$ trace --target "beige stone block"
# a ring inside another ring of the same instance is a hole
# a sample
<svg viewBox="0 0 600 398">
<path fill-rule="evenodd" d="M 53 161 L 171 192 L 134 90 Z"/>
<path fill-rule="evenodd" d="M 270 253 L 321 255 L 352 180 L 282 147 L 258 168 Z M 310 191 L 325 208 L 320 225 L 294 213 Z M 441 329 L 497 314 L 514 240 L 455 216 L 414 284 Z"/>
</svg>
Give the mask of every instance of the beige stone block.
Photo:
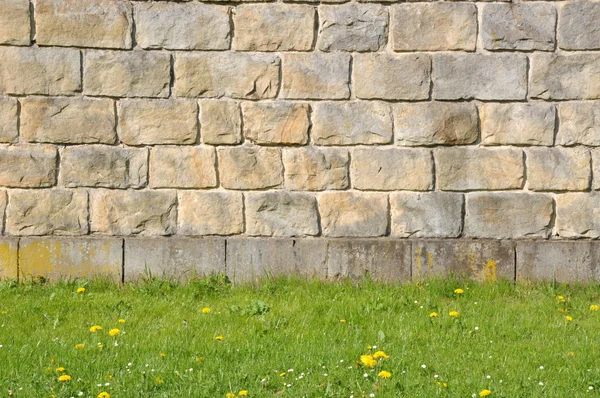
<svg viewBox="0 0 600 398">
<path fill-rule="evenodd" d="M 600 190 L 600 148 L 591 148 L 592 162 L 592 168 L 593 166 L 592 175 L 593 175 L 592 182 L 592 189 L 596 190 Z"/>
<path fill-rule="evenodd" d="M 461 235 L 462 228 L 462 212 L 465 200 L 461 194 L 442 192 L 423 193 L 409 192 L 395 192 L 390 195 L 391 217 L 391 235 L 403 238 L 455 238 Z"/>
<path fill-rule="evenodd" d="M 378 51 L 387 43 L 388 20 L 389 16 L 385 6 L 350 3 L 346 5 L 326 5 L 319 7 L 319 31 L 318 48 L 322 51 L 328 52 L 339 51 L 357 52 Z"/>
<path fill-rule="evenodd" d="M 216 160 L 215 149 L 211 147 L 155 147 L 151 149 L 150 162 L 150 186 L 153 188 L 206 188 L 217 186 L 216 167 Z"/>
<path fill-rule="evenodd" d="M 388 228 L 388 199 L 387 194 L 377 193 L 333 192 L 326 192 L 317 195 L 321 221 L 322 235 L 329 237 L 376 237 L 386 235 Z"/>
<path fill-rule="evenodd" d="M 591 176 L 591 158 L 589 150 L 582 148 L 531 148 L 526 152 L 527 162 L 527 185 L 529 190 L 538 191 L 581 191 L 590 189 Z"/>
<path fill-rule="evenodd" d="M 0 97 L 0 143 L 13 143 L 17 141 L 19 133 L 18 130 L 18 105 L 16 99 L 7 97 Z"/>
<path fill-rule="evenodd" d="M 568 193 L 556 195 L 556 222 L 555 231 L 559 238 L 590 238 L 595 239 L 600 238 L 600 194 L 594 192 L 592 193 Z"/>
<path fill-rule="evenodd" d="M 285 185 L 287 189 L 292 190 L 317 191 L 346 189 L 349 185 L 349 173 L 348 168 L 349 160 L 348 151 L 340 149 L 316 148 L 311 146 L 304 148 L 285 149 L 283 153 L 283 158 L 285 173 Z"/>
<path fill-rule="evenodd" d="M 18 145 L 0 148 L 0 163 L 2 166 L 0 169 L 0 186 L 25 188 L 28 187 L 36 188 L 43 187 L 49 187 L 56 184 L 57 166 L 57 152 L 55 147 L 51 146 Z"/>
<path fill-rule="evenodd" d="M 277 148 L 250 146 L 240 146 L 242 147 L 218 148 L 218 159 L 220 179 L 221 184 L 224 188 L 246 190 L 270 188 L 280 186 L 283 182 L 283 165 L 281 155 L 281 149 Z"/>
<path fill-rule="evenodd" d="M 29 0 L 3 0 L 0 4 L 0 44 L 17 45 L 30 45 L 31 40 L 30 29 L 30 23 Z"/>
<path fill-rule="evenodd" d="M 541 103 L 486 103 L 481 106 L 481 141 L 483 145 L 529 145 L 552 146 L 554 142 L 554 136 L 556 120 L 556 113 L 554 105 Z"/>
<path fill-rule="evenodd" d="M 210 235 L 234 235 L 244 232 L 243 198 L 241 193 L 237 192 L 217 191 L 189 191 L 187 190 L 178 192 L 178 233 L 184 235 L 193 235 L 197 236 Z"/>
<path fill-rule="evenodd" d="M 205 100 L 200 102 L 200 115 L 201 137 L 203 143 L 213 145 L 227 145 L 238 144 L 242 142 L 242 119 L 240 107 L 237 102 L 229 101 L 223 101 Z"/>
<path fill-rule="evenodd" d="M 242 104 L 243 122 L 243 132 L 246 139 L 253 143 L 266 145 L 287 144 L 305 145 L 308 140 L 308 133 L 310 126 L 309 113 L 310 109 L 308 104 L 295 103 L 289 102 L 273 102 L 255 103 L 247 102 Z"/>
<path fill-rule="evenodd" d="M 600 98 L 600 53 L 574 53 L 552 54 L 535 53 L 530 56 L 530 69 L 529 96 L 533 98 L 559 100 L 591 100 Z"/>
<path fill-rule="evenodd" d="M 600 32 L 598 29 L 598 22 L 600 19 L 600 4 L 594 1 L 583 1 L 563 3 L 559 8 L 559 23 L 557 29 L 559 48 L 569 50 L 600 50 Z"/>
<path fill-rule="evenodd" d="M 556 145 L 564 145 L 566 146 L 575 145 L 600 146 L 600 108 L 596 102 L 565 102 L 558 105 L 559 127 L 556 139 Z"/>
<path fill-rule="evenodd" d="M 283 55 L 283 76 L 281 97 L 289 99 L 347 99 L 350 95 L 350 54 L 336 54 L 314 53 L 307 54 L 295 53 L 288 53 Z"/>
</svg>

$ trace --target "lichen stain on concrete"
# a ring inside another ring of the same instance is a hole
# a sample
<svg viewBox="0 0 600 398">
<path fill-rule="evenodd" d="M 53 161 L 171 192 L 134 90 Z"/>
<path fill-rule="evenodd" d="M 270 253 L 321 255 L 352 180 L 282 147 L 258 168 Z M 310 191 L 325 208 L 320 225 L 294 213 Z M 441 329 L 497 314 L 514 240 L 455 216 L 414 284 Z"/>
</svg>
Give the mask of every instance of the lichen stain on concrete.
<svg viewBox="0 0 600 398">
<path fill-rule="evenodd" d="M 18 274 L 17 260 L 18 256 L 18 252 L 16 242 L 6 242 L 4 243 L 0 243 L 0 279 L 17 278 Z"/>
</svg>

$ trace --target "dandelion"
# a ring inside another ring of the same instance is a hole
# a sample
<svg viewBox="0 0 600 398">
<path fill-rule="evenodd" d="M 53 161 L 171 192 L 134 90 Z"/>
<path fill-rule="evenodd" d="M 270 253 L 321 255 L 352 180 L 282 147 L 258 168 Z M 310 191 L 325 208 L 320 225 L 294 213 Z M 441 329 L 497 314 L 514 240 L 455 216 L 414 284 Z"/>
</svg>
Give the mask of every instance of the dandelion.
<svg viewBox="0 0 600 398">
<path fill-rule="evenodd" d="M 559 295 L 557 297 L 556 295 L 556 300 L 560 302 L 565 302 L 565 298 L 563 296 Z"/>
<path fill-rule="evenodd" d="M 114 328 L 110 330 L 108 334 L 110 335 L 108 336 L 117 336 L 120 332 L 120 330 L 116 328 Z"/>
<path fill-rule="evenodd" d="M 340 319 L 340 323 L 346 323 L 346 320 L 344 319 Z"/>
<path fill-rule="evenodd" d="M 84 344 L 82 343 L 77 344 L 75 345 L 75 349 L 82 349 L 84 348 Z"/>
<path fill-rule="evenodd" d="M 491 395 L 491 391 L 487 389 L 483 389 L 479 394 L 480 397 L 486 397 L 490 395 Z"/>
<path fill-rule="evenodd" d="M 165 353 L 160 353 L 160 357 L 165 358 L 167 357 L 167 354 Z"/>
<path fill-rule="evenodd" d="M 377 365 L 377 361 L 370 355 L 361 355 L 360 358 L 360 360 L 364 367 L 365 366 L 371 368 L 376 366 Z"/>
<path fill-rule="evenodd" d="M 104 391 L 100 393 L 99 393 L 97 397 L 98 398 L 110 398 L 110 394 L 108 392 L 104 392 Z"/>
<path fill-rule="evenodd" d="M 447 388 L 447 384 L 446 382 L 438 381 L 437 384 L 442 387 L 445 388 Z"/>
<path fill-rule="evenodd" d="M 76 291 L 78 292 L 76 293 L 83 293 L 87 290 L 83 287 L 79 287 Z"/>
<path fill-rule="evenodd" d="M 377 375 L 380 377 L 386 379 L 390 378 L 393 375 L 390 372 L 386 371 L 382 371 Z"/>
<path fill-rule="evenodd" d="M 57 367 L 56 370 L 57 372 L 61 372 L 61 373 L 65 371 L 65 368 L 63 367 Z"/>
<path fill-rule="evenodd" d="M 92 333 L 95 333 L 103 329 L 102 327 L 98 325 L 93 325 L 95 326 L 90 327 L 89 331 Z"/>
<path fill-rule="evenodd" d="M 71 381 L 72 379 L 73 378 L 69 375 L 64 374 L 64 375 L 59 376 L 58 379 L 59 381 L 64 382 Z"/>
<path fill-rule="evenodd" d="M 238 396 L 246 396 L 248 395 L 248 391 L 246 390 L 241 390 L 238 392 Z"/>
<path fill-rule="evenodd" d="M 598 311 L 600 310 L 600 306 L 598 305 L 593 304 L 595 305 L 590 305 L 590 310 L 593 311 Z"/>
<path fill-rule="evenodd" d="M 224 337 L 223 339 L 223 336 L 219 335 L 215 337 L 215 340 L 219 341 L 223 341 Z"/>
<path fill-rule="evenodd" d="M 454 293 L 458 295 L 464 294 L 464 290 L 460 288 L 458 288 L 454 290 Z"/>
<path fill-rule="evenodd" d="M 127 322 L 126 321 L 125 319 L 119 319 L 118 322 L 119 323 L 123 324 Z"/>
<path fill-rule="evenodd" d="M 567 322 L 573 321 L 573 318 L 571 316 L 567 316 L 565 317 L 566 321 L 569 321 Z"/>
<path fill-rule="evenodd" d="M 164 382 L 164 380 L 159 377 L 156 377 L 155 380 L 156 383 L 159 384 L 163 384 Z"/>
<path fill-rule="evenodd" d="M 562 313 L 567 313 L 568 311 L 568 309 L 564 308 L 559 308 L 558 311 Z"/>
<path fill-rule="evenodd" d="M 459 316 L 459 312 L 457 311 L 450 311 L 449 314 L 450 317 L 457 318 Z"/>
<path fill-rule="evenodd" d="M 236 398 L 236 395 L 233 393 L 227 393 L 226 396 L 226 398 Z"/>
<path fill-rule="evenodd" d="M 432 318 L 434 318 L 438 317 L 438 314 L 436 312 L 432 312 L 428 315 Z"/>
<path fill-rule="evenodd" d="M 575 357 L 575 353 L 571 351 L 569 352 L 567 352 L 567 356 L 573 357 L 574 355 Z"/>
<path fill-rule="evenodd" d="M 286 374 L 286 372 L 282 372 L 278 375 L 281 377 L 284 377 Z"/>
<path fill-rule="evenodd" d="M 390 357 L 383 351 L 378 351 L 373 354 L 373 358 L 377 359 L 382 358 L 386 359 Z"/>
<path fill-rule="evenodd" d="M 211 312 L 211 309 L 207 307 L 206 307 L 202 309 L 202 313 L 203 313 L 207 314 Z"/>
</svg>

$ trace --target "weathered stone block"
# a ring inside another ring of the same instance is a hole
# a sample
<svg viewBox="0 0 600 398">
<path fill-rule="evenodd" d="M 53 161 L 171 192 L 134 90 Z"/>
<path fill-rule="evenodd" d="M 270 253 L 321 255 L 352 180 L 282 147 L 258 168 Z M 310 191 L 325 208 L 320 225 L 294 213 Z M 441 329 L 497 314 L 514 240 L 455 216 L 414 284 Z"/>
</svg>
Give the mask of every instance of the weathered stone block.
<svg viewBox="0 0 600 398">
<path fill-rule="evenodd" d="M 350 95 L 350 54 L 332 54 L 312 53 L 308 54 L 288 53 L 283 56 L 283 77 L 281 97 L 289 99 L 347 99 Z"/>
<path fill-rule="evenodd" d="M 259 144 L 298 144 L 303 145 L 307 143 L 310 125 L 308 104 L 303 104 L 287 102 L 275 102 L 253 103 L 247 102 L 242 104 L 243 121 L 244 119 L 243 128 L 244 136 L 251 142 Z"/>
<path fill-rule="evenodd" d="M 241 193 L 237 192 L 213 191 L 215 192 L 192 191 L 180 191 L 178 194 L 178 233 L 184 235 L 232 235 L 244 232 L 243 198 Z"/>
<path fill-rule="evenodd" d="M 160 48 L 182 50 L 228 50 L 231 39 L 229 12 L 229 7 L 216 6 L 194 3 L 187 4 L 169 3 L 154 3 L 135 3 L 136 39 L 139 46 L 149 49 L 156 49 Z"/>
<path fill-rule="evenodd" d="M 592 182 L 592 189 L 596 190 L 600 190 L 600 148 L 594 148 L 591 150 L 592 158 L 592 165 L 593 169 L 592 174 L 593 175 Z"/>
<path fill-rule="evenodd" d="M 217 186 L 216 167 L 216 160 L 215 149 L 211 147 L 155 147 L 151 149 L 150 162 L 150 186 L 153 188 L 206 188 Z"/>
<path fill-rule="evenodd" d="M 463 195 L 443 192 L 426 193 L 404 192 L 397 192 L 390 195 L 391 213 L 391 234 L 402 238 L 417 237 L 433 238 L 438 237 L 459 237 L 462 230 L 462 215 L 464 203 Z"/>
<path fill-rule="evenodd" d="M 483 145 L 536 145 L 549 146 L 553 145 L 556 119 L 555 107 L 551 104 L 537 103 L 533 104 L 515 103 L 486 103 L 481 106 L 481 141 Z"/>
<path fill-rule="evenodd" d="M 517 148 L 443 148 L 434 151 L 438 188 L 442 190 L 459 191 L 509 189 L 521 189 L 524 181 L 524 162 L 522 150 Z"/>
<path fill-rule="evenodd" d="M 319 7 L 319 19 L 320 23 L 319 30 L 318 48 L 322 51 L 328 52 L 335 51 L 362 52 L 379 50 L 387 43 L 388 10 L 381 5 L 367 5 L 352 3 L 346 5 L 324 6 Z"/>
<path fill-rule="evenodd" d="M 592 1 L 583 1 L 564 3 L 559 9 L 560 14 L 558 28 L 557 27 L 558 39 L 560 48 L 570 50 L 596 50 L 600 49 L 600 31 L 598 28 L 598 22 L 600 19 L 600 4 Z"/>
<path fill-rule="evenodd" d="M 57 170 L 56 168 L 57 152 L 55 147 L 49 146 L 20 145 L 0 148 L 0 163 L 2 166 L 0 169 L 0 186 L 13 187 L 48 187 L 54 185 L 56 181 Z"/>
<path fill-rule="evenodd" d="M 600 238 L 600 194 L 594 192 L 592 193 L 571 193 L 556 195 L 556 223 L 555 232 L 559 237 L 566 238 L 591 238 L 595 239 Z"/>
<path fill-rule="evenodd" d="M 30 45 L 31 36 L 30 35 L 30 25 L 29 0 L 5 0 L 0 3 L 0 44 L 17 45 Z"/>
<path fill-rule="evenodd" d="M 13 143 L 18 140 L 18 105 L 16 99 L 7 97 L 0 97 L 0 143 Z"/>
<path fill-rule="evenodd" d="M 311 51 L 314 39 L 315 7 L 306 5 L 274 4 L 244 4 L 236 7 L 234 14 L 234 21 L 235 31 L 233 43 L 233 48 L 238 51 Z"/>
<path fill-rule="evenodd" d="M 450 274 L 457 277 L 467 277 L 482 282 L 495 282 L 499 279 L 514 280 L 515 264 L 514 243 L 506 241 L 458 240 L 453 241 L 447 240 L 440 241 L 432 240 L 421 240 L 413 243 L 412 277 L 417 280 L 429 278 L 445 277 Z"/>
<path fill-rule="evenodd" d="M 535 191 L 581 191 L 590 189 L 591 173 L 591 158 L 589 150 L 581 148 L 532 148 L 527 151 L 527 171 L 528 189 Z"/>
<path fill-rule="evenodd" d="M 85 95 L 96 95 L 116 97 L 168 97 L 170 80 L 170 54 L 159 52 L 148 52 L 139 50 L 127 52 L 119 51 L 95 51 L 89 50 L 85 52 L 84 63 L 85 72 L 83 86 Z"/>
<path fill-rule="evenodd" d="M 323 149 L 312 147 L 305 148 L 285 149 L 283 153 L 283 158 L 285 173 L 285 180 L 286 188 L 292 190 L 297 190 L 316 191 L 346 189 L 349 185 L 349 173 L 348 169 L 349 159 L 348 152 L 344 150 L 332 149 Z"/>
<path fill-rule="evenodd" d="M 31 142 L 69 144 L 88 144 L 95 143 L 114 144 L 116 141 L 114 101 L 107 99 L 75 98 L 26 97 L 20 100 L 21 104 L 21 116 L 20 129 L 21 137 L 24 141 Z"/>
<path fill-rule="evenodd" d="M 90 192 L 91 231 L 111 235 L 169 235 L 175 233 L 176 221 L 176 193 L 172 191 L 128 191 L 99 189 Z"/>
<path fill-rule="evenodd" d="M 148 171 L 147 158 L 148 154 L 146 149 L 137 149 L 97 145 L 92 146 L 69 146 L 62 149 L 60 157 L 61 165 L 60 179 L 66 187 L 82 187 L 127 188 L 141 188 L 147 184 L 147 175 Z"/>
<path fill-rule="evenodd" d="M 531 76 L 529 90 L 530 98 L 561 100 L 572 99 L 600 99 L 600 54 L 584 53 L 569 55 L 543 54 L 535 53 L 530 56 L 531 64 Z"/>
<path fill-rule="evenodd" d="M 54 95 L 70 95 L 81 90 L 80 52 L 74 49 L 19 47 L 0 47 L 0 93 L 20 95 L 29 94 Z"/>
<path fill-rule="evenodd" d="M 376 193 L 334 192 L 326 192 L 318 195 L 318 202 L 321 219 L 322 235 L 330 237 L 375 237 L 387 235 L 388 227 L 388 198 L 386 194 Z"/>
<path fill-rule="evenodd" d="M 175 76 L 174 91 L 177 96 L 186 97 L 225 97 L 247 99 L 266 99 L 275 97 L 280 83 L 279 79 L 280 59 L 274 55 L 266 54 L 249 54 L 229 52 L 221 53 L 209 53 L 179 53 L 175 55 L 174 70 Z"/>
<path fill-rule="evenodd" d="M 83 0 L 35 0 L 35 24 L 36 42 L 41 45 L 128 49 L 132 47 L 132 6 L 130 2 L 121 0 L 113 1 Z"/>
<path fill-rule="evenodd" d="M 11 279 L 18 279 L 18 242 L 19 242 L 17 238 L 2 238 L 0 241 L 0 280 Z"/>
<path fill-rule="evenodd" d="M 313 106 L 311 138 L 316 145 L 350 145 L 363 144 L 370 145 L 392 143 L 392 119 L 390 106 L 382 102 L 364 102 L 317 102 Z"/>
<path fill-rule="evenodd" d="M 195 144 L 198 134 L 198 106 L 196 102 L 185 100 L 120 100 L 119 105 L 119 133 L 121 141 L 128 145 L 182 144 Z"/>
<path fill-rule="evenodd" d="M 558 104 L 558 113 L 560 122 L 556 140 L 556 145 L 563 145 L 567 146 L 581 144 L 579 145 L 600 146 L 600 109 L 595 102 L 566 102 Z"/>
<path fill-rule="evenodd" d="M 313 195 L 300 193 L 290 193 L 283 191 L 275 191 L 271 192 L 246 193 L 245 213 L 246 217 L 246 233 L 251 236 L 313 236 L 318 234 L 319 230 L 316 199 Z"/>
<path fill-rule="evenodd" d="M 222 101 L 206 100 L 200 102 L 200 116 L 201 136 L 202 140 L 205 144 L 216 145 L 240 144 L 242 140 L 242 119 L 240 107 L 238 103 L 231 101 Z"/>
<path fill-rule="evenodd" d="M 281 156 L 281 149 L 275 148 L 248 146 L 242 146 L 244 147 L 218 148 L 218 156 L 220 179 L 221 184 L 224 188 L 231 189 L 260 189 L 280 186 L 283 182 L 283 166 Z"/>
<path fill-rule="evenodd" d="M 358 54 L 354 55 L 353 72 L 353 83 L 356 97 L 363 99 L 408 100 L 423 100 L 429 98 L 430 84 L 431 62 L 429 56 L 421 54 L 390 55 L 381 53 L 379 54 Z"/>
<path fill-rule="evenodd" d="M 551 228 L 553 212 L 553 201 L 551 197 L 541 194 L 497 192 L 491 193 L 480 192 L 467 194 L 464 233 L 465 237 L 501 239 L 530 238 L 548 238 L 551 233 Z"/>
<path fill-rule="evenodd" d="M 477 7 L 471 3 L 416 3 L 414 4 L 404 4 L 392 6 L 391 31 L 392 45 L 393 51 L 412 51 L 416 50 L 429 51 L 436 51 L 459 50 L 474 51 L 477 39 Z"/>
<path fill-rule="evenodd" d="M 553 51 L 555 46 L 556 9 L 552 3 L 536 3 L 502 4 L 485 4 L 482 10 L 482 35 L 484 48 L 490 50 L 520 50 L 529 51 L 534 50 Z"/>
<path fill-rule="evenodd" d="M 83 190 L 52 189 L 54 190 L 10 190 L 9 195 L 9 204 L 7 208 L 6 232 L 11 235 L 80 235 L 88 233 L 88 194 Z"/>
<path fill-rule="evenodd" d="M 353 150 L 350 170 L 353 187 L 362 190 L 378 190 L 382 191 L 395 190 L 407 190 L 424 191 L 433 189 L 433 162 L 430 150 L 424 149 L 391 148 L 387 149 L 365 148 L 357 148 Z"/>
<path fill-rule="evenodd" d="M 399 145 L 410 146 L 433 145 L 444 145 L 448 144 L 459 145 L 475 143 L 479 135 L 479 120 L 476 106 L 472 104 L 456 104 L 440 102 L 432 102 L 430 103 L 408 104 L 398 104 L 393 107 L 394 123 L 396 135 L 396 141 Z"/>
<path fill-rule="evenodd" d="M 491 100 L 522 100 L 526 98 L 527 92 L 527 56 L 512 54 L 501 55 L 497 54 L 492 55 L 482 54 L 441 54 L 433 56 L 433 96 L 437 99 L 447 100 L 468 99 Z"/>
<path fill-rule="evenodd" d="M 196 278 L 200 278 L 215 274 L 225 274 L 225 239 L 188 239 L 184 238 L 168 239 L 143 239 L 125 239 L 124 258 L 124 281 L 135 281 L 152 276 L 158 278 L 183 282 Z"/>
</svg>

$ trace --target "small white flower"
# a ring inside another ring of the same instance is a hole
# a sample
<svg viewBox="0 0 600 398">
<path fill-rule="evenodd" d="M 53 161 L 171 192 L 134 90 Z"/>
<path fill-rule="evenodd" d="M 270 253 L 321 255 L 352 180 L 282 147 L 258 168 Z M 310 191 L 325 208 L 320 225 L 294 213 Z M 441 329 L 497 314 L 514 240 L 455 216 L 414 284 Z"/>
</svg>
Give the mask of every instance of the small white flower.
<svg viewBox="0 0 600 398">
<path fill-rule="evenodd" d="M 102 387 L 102 384 L 97 384 L 97 387 Z"/>
<path fill-rule="evenodd" d="M 323 376 L 326 377 L 329 375 L 326 373 L 324 373 Z"/>
<path fill-rule="evenodd" d="M 370 393 L 369 396 L 370 397 L 375 397 L 375 394 L 374 393 Z"/>
<path fill-rule="evenodd" d="M 491 379 L 491 376 L 489 375 L 486 376 L 487 379 Z"/>
<path fill-rule="evenodd" d="M 544 366 L 540 366 L 539 368 L 540 370 L 544 370 Z"/>
<path fill-rule="evenodd" d="M 436 378 L 440 377 L 436 374 L 432 377 Z"/>
<path fill-rule="evenodd" d="M 416 300 L 415 299 L 414 304 L 418 304 L 418 301 Z"/>
<path fill-rule="evenodd" d="M 377 346 L 375 345 L 371 347 L 374 349 L 377 349 Z"/>
<path fill-rule="evenodd" d="M 110 384 L 111 383 L 107 382 L 103 385 L 105 386 L 109 386 Z"/>
<path fill-rule="evenodd" d="M 189 372 L 193 372 L 194 369 L 193 368 L 189 368 L 188 370 Z"/>
<path fill-rule="evenodd" d="M 366 378 L 369 376 L 367 375 L 369 374 L 365 373 L 362 375 Z"/>
<path fill-rule="evenodd" d="M 541 386 L 545 385 L 544 384 L 541 380 L 538 384 Z"/>
<path fill-rule="evenodd" d="M 588 390 L 592 390 L 595 388 L 593 386 L 589 386 L 588 389 Z"/>
<path fill-rule="evenodd" d="M 477 325 L 474 329 L 475 331 L 479 330 L 479 328 Z"/>
<path fill-rule="evenodd" d="M 83 396 L 84 395 L 83 391 L 79 391 L 77 395 L 79 396 Z"/>
<path fill-rule="evenodd" d="M 129 367 L 133 366 L 132 365 L 132 363 L 130 362 L 126 365 Z"/>
<path fill-rule="evenodd" d="M 424 363 L 423 365 L 422 363 L 421 368 L 425 369 L 427 367 Z"/>
<path fill-rule="evenodd" d="M 343 363 L 344 362 L 343 358 L 341 361 L 340 359 L 340 363 Z"/>
<path fill-rule="evenodd" d="M 288 388 L 292 386 L 292 384 L 287 384 L 287 386 Z"/>
</svg>

